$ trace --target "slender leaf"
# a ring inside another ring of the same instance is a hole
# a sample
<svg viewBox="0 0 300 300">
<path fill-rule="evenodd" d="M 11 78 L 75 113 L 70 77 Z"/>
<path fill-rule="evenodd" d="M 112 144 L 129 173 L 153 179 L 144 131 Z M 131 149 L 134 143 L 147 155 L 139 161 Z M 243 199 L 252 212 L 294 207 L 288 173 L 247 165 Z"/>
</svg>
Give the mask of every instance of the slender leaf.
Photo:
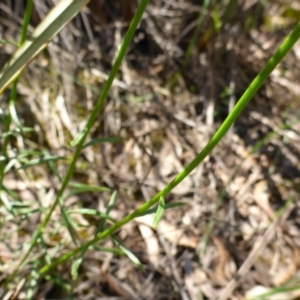
<svg viewBox="0 0 300 300">
<path fill-rule="evenodd" d="M 83 258 L 84 257 L 79 256 L 81 257 L 75 259 L 72 263 L 71 271 L 72 279 L 75 280 L 77 279 L 78 275 L 78 270 L 82 262 Z"/>
<path fill-rule="evenodd" d="M 87 191 L 92 192 L 109 192 L 112 190 L 108 188 L 107 187 L 99 186 L 94 186 L 86 184 L 75 182 L 70 182 L 69 185 L 70 186 L 79 190 Z"/>
<path fill-rule="evenodd" d="M 109 215 L 109 214 L 115 205 L 116 201 L 117 192 L 115 190 L 112 195 L 108 204 L 107 211 L 106 209 L 106 214 Z M 105 223 L 106 219 L 104 217 L 99 223 L 99 224 L 95 233 L 95 235 L 96 235 L 103 230 Z"/>
<path fill-rule="evenodd" d="M 10 44 L 11 45 L 18 46 L 18 43 L 17 42 L 5 39 L 0 39 L 0 44 Z"/>
<path fill-rule="evenodd" d="M 47 157 L 43 157 L 34 159 L 23 165 L 21 167 L 17 168 L 17 170 L 24 169 L 37 165 L 43 163 L 53 161 L 62 160 L 66 160 L 66 158 L 65 157 L 53 156 L 49 156 Z"/>
<path fill-rule="evenodd" d="M 144 271 L 144 268 L 142 264 L 138 258 L 127 248 L 126 248 L 124 244 L 115 237 L 112 237 L 113 240 L 116 244 L 130 260 L 138 267 L 143 271 Z"/>
<path fill-rule="evenodd" d="M 175 202 L 173 203 L 169 203 L 165 204 L 165 210 L 177 207 L 180 207 L 188 204 L 185 202 Z M 159 206 L 156 206 L 152 208 L 147 210 L 144 212 L 139 215 L 142 216 L 155 213 L 157 211 L 158 207 Z"/>
<path fill-rule="evenodd" d="M 154 217 L 152 226 L 155 228 L 157 228 L 159 223 L 163 216 L 165 209 L 165 201 L 163 197 L 161 196 L 159 200 L 157 209 Z"/>
</svg>

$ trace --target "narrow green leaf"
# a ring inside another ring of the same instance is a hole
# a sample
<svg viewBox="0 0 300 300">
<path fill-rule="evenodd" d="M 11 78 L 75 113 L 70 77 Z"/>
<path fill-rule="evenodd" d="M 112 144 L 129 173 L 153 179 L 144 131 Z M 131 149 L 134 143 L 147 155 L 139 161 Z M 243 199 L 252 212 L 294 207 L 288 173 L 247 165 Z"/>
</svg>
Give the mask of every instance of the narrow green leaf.
<svg viewBox="0 0 300 300">
<path fill-rule="evenodd" d="M 87 148 L 88 147 L 98 143 L 113 143 L 123 141 L 123 138 L 117 137 L 109 137 L 107 138 L 99 138 L 93 139 L 89 142 L 83 146 L 83 148 Z"/>
<path fill-rule="evenodd" d="M 124 244 L 115 237 L 113 235 L 112 238 L 113 240 L 116 244 L 130 260 L 138 267 L 143 271 L 144 271 L 144 268 L 142 264 L 138 258 L 127 248 L 126 248 Z"/>
<path fill-rule="evenodd" d="M 67 212 L 65 207 L 63 201 L 60 201 L 61 214 L 64 222 L 72 240 L 75 246 L 78 246 L 75 233 L 76 229 L 78 229 L 78 226 Z"/>
<path fill-rule="evenodd" d="M 34 150 L 30 150 L 22 149 L 16 158 L 18 159 L 32 155 L 30 156 L 41 156 L 46 157 L 51 155 L 44 155 L 43 152 Z"/>
<path fill-rule="evenodd" d="M 51 156 L 47 157 L 43 157 L 35 159 L 32 160 L 18 168 L 17 169 L 17 170 L 24 169 L 37 165 L 43 163 L 51 161 L 63 160 L 67 160 L 66 159 L 65 157 L 54 156 Z"/>
<path fill-rule="evenodd" d="M 76 147 L 82 139 L 86 134 L 86 129 L 83 130 L 77 134 L 77 136 L 69 143 L 71 147 Z"/>
<path fill-rule="evenodd" d="M 5 193 L 2 192 L 0 195 L 0 200 L 5 207 L 7 211 L 8 211 L 13 214 L 13 211 L 12 206 L 10 201 L 7 197 Z"/>
<path fill-rule="evenodd" d="M 83 258 L 84 257 L 80 257 L 76 259 L 72 262 L 71 271 L 72 279 L 75 280 L 77 279 L 78 275 L 78 270 L 82 262 Z"/>
<path fill-rule="evenodd" d="M 7 162 L 3 171 L 5 175 L 14 165 L 16 161 L 15 159 L 10 159 L 8 162 L 8 164 Z M 8 157 L 5 157 L 5 160 L 8 160 Z M 1 156 L 1 162 L 3 157 L 4 156 Z"/>
<path fill-rule="evenodd" d="M 0 39 L 0 44 L 10 44 L 11 45 L 18 46 L 18 43 L 17 42 L 5 39 Z"/>
<path fill-rule="evenodd" d="M 76 188 L 80 190 L 94 192 L 109 192 L 112 190 L 108 188 L 107 187 L 99 186 L 94 186 L 86 184 L 75 182 L 70 182 L 69 185 L 70 186 L 74 188 Z"/>
<path fill-rule="evenodd" d="M 74 195 L 77 195 L 83 193 L 85 193 L 89 190 L 85 189 L 83 189 L 77 188 L 79 189 L 73 189 L 68 193 L 65 195 L 64 195 L 63 199 L 67 199 Z M 107 189 L 103 187 L 103 192 L 107 192 Z M 89 191 L 95 191 L 94 189 L 90 189 Z"/>
<path fill-rule="evenodd" d="M 163 214 L 165 210 L 165 201 L 163 197 L 161 196 L 159 200 L 157 210 L 154 217 L 152 226 L 155 228 L 157 228 L 159 223 L 162 218 Z"/>
<path fill-rule="evenodd" d="M 55 161 L 48 161 L 48 165 L 53 174 L 58 178 L 61 183 L 62 181 L 62 179 L 57 168 L 55 163 L 53 162 Z M 43 151 L 43 155 L 48 156 L 50 156 L 50 153 L 47 151 Z"/>
<path fill-rule="evenodd" d="M 109 215 L 109 214 L 114 207 L 116 202 L 117 191 L 114 191 L 113 194 L 112 194 L 110 199 L 108 205 L 106 212 L 107 215 Z"/>
<path fill-rule="evenodd" d="M 188 204 L 185 202 L 175 202 L 173 203 L 169 203 L 165 204 L 165 210 L 172 208 L 183 206 Z M 152 208 L 147 210 L 144 212 L 139 215 L 142 216 L 155 213 L 157 211 L 158 207 L 159 206 L 156 206 Z"/>
<path fill-rule="evenodd" d="M 109 215 L 109 214 L 115 205 L 116 201 L 117 192 L 115 190 L 112 195 L 108 204 L 107 211 L 106 209 L 106 214 Z M 96 236 L 100 231 L 104 230 L 103 229 L 105 224 L 106 219 L 104 217 L 99 223 L 99 224 L 95 233 Z"/>
<path fill-rule="evenodd" d="M 22 127 L 22 132 L 19 130 L 15 130 L 7 131 L 2 134 L 2 138 L 3 136 L 4 138 L 10 136 L 17 136 L 21 135 L 26 132 L 33 132 L 34 130 L 33 128 L 29 127 Z"/>
</svg>

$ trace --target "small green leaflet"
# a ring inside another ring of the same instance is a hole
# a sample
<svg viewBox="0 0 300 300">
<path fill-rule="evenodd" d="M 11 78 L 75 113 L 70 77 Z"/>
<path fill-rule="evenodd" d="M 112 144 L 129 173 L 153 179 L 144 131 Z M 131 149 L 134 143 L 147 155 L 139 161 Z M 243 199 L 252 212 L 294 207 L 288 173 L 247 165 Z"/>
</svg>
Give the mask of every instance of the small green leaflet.
<svg viewBox="0 0 300 300">
<path fill-rule="evenodd" d="M 157 210 L 154 217 L 152 225 L 155 228 L 157 228 L 159 223 L 162 218 L 163 214 L 165 210 L 165 201 L 163 197 L 161 196 L 159 200 Z"/>
<path fill-rule="evenodd" d="M 73 147 L 77 146 L 80 142 L 85 134 L 87 130 L 85 127 L 81 132 L 79 132 L 77 136 L 70 142 L 70 146 Z"/>
<path fill-rule="evenodd" d="M 169 203 L 165 204 L 165 210 L 173 208 L 183 206 L 188 204 L 185 202 L 175 202 L 173 203 Z M 142 216 L 155 213 L 157 211 L 158 207 L 159 206 L 156 206 L 140 214 L 139 216 Z"/>
<path fill-rule="evenodd" d="M 117 137 L 109 137 L 105 138 L 97 138 L 93 139 L 84 145 L 83 148 L 85 148 L 93 145 L 99 143 L 113 143 L 123 141 L 123 138 Z M 84 131 L 85 129 L 77 135 L 70 143 L 70 146 L 73 147 L 77 146 L 79 144 L 83 137 L 85 132 Z"/>
<path fill-rule="evenodd" d="M 101 186 L 94 186 L 82 183 L 76 182 L 70 182 L 69 185 L 70 186 L 76 189 L 85 191 L 102 192 L 110 192 L 111 190 L 109 188 Z"/>
<path fill-rule="evenodd" d="M 29 161 L 20 167 L 16 170 L 25 169 L 42 163 L 53 161 L 61 160 L 65 160 L 67 159 L 66 157 L 54 156 L 50 156 L 46 157 L 43 157 L 34 159 L 30 161 Z"/>
<path fill-rule="evenodd" d="M 77 279 L 78 275 L 78 270 L 80 266 L 83 259 L 84 258 L 80 257 L 78 258 L 74 260 L 73 259 L 71 270 L 72 279 L 75 280 Z"/>
<path fill-rule="evenodd" d="M 9 45 L 19 46 L 17 42 L 11 41 L 13 40 L 0 39 L 0 44 L 11 44 Z"/>
<path fill-rule="evenodd" d="M 6 132 L 2 134 L 2 137 L 15 136 L 21 135 L 26 132 L 33 132 L 34 130 L 33 128 L 29 127 L 22 127 L 22 132 L 19 130 L 18 129 L 10 131 L 6 131 Z"/>
<path fill-rule="evenodd" d="M 115 243 L 129 259 L 138 267 L 143 271 L 144 271 L 144 268 L 142 264 L 138 258 L 128 249 L 126 248 L 124 244 L 119 241 L 116 237 L 112 236 L 112 239 Z"/>
<path fill-rule="evenodd" d="M 106 214 L 109 216 L 110 213 L 113 208 L 114 208 L 116 201 L 117 192 L 115 190 L 112 194 L 106 210 Z M 99 223 L 97 227 L 97 229 L 95 235 L 96 235 L 103 230 L 105 223 L 106 219 L 104 218 L 102 218 Z"/>
<path fill-rule="evenodd" d="M 106 138 L 99 138 L 93 139 L 89 142 L 84 145 L 83 148 L 86 148 L 95 144 L 100 143 L 113 143 L 123 141 L 123 139 L 119 137 L 108 137 Z"/>
</svg>

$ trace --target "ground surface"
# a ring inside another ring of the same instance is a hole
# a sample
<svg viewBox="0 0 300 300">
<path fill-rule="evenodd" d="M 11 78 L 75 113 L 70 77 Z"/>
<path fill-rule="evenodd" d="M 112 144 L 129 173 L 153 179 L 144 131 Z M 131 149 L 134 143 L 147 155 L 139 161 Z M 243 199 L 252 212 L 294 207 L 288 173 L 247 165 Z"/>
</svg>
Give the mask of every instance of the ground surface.
<svg viewBox="0 0 300 300">
<path fill-rule="evenodd" d="M 259 294 L 277 287 L 287 286 L 285 294 L 278 294 L 267 299 L 295 299 L 299 298 L 300 232 L 300 175 L 299 162 L 300 140 L 299 80 L 300 64 L 300 44 L 297 44 L 249 104 L 226 137 L 207 159 L 180 185 L 167 197 L 166 202 L 185 201 L 186 206 L 168 210 L 156 231 L 150 228 L 152 217 L 141 217 L 123 227 L 115 236 L 143 263 L 144 271 L 135 266 L 127 256 L 115 254 L 102 249 L 116 246 L 109 238 L 86 253 L 77 278 L 72 280 L 69 261 L 35 284 L 26 282 L 31 270 L 75 247 L 65 226 L 59 208 L 53 215 L 40 244 L 15 282 L 10 285 L 11 292 L 19 285 L 19 297 L 6 299 L 24 299 L 30 289 L 34 299 L 55 299 L 62 298 L 89 299 L 216 299 L 225 293 L 228 299 L 245 299 L 249 293 L 259 289 Z M 83 207 L 105 211 L 113 191 L 117 191 L 116 204 L 111 213 L 112 218 L 120 219 L 157 193 L 202 150 L 238 99 L 300 17 L 300 6 L 294 1 L 239 1 L 230 8 L 229 4 L 211 3 L 202 24 L 190 56 L 186 59 L 199 14 L 204 9 L 200 1 L 151 1 L 111 90 L 109 98 L 89 137 L 121 137 L 124 141 L 99 145 L 84 149 L 72 181 L 109 188 L 111 192 L 87 192 L 66 197 L 65 205 L 68 210 Z M 44 150 L 70 159 L 73 151 L 67 144 L 82 129 L 102 87 L 136 6 L 136 1 L 115 1 L 108 4 L 93 0 L 89 7 L 76 17 L 35 61 L 31 63 L 20 78 L 17 108 L 23 126 L 34 128 L 34 132 L 26 133 L 24 140 L 17 138 L 11 144 L 11 154 L 29 150 Z M 26 209 L 12 217 L 5 207 L 1 206 L 0 277 L 4 282 L 24 253 L 34 230 L 44 217 L 44 211 L 53 200 L 60 183 L 49 166 L 41 165 L 23 170 L 7 172 L 3 185 L 15 193 Z M 3 38 L 18 40 L 23 9 L 19 2 L 3 1 L 0 5 L 0 22 Z M 79 245 L 94 235 L 99 219 L 75 214 L 71 216 L 76 226 L 76 239 Z M 36 26 L 52 5 L 51 1 L 35 2 L 36 10 L 30 24 Z M 10 44 L 0 47 L 0 65 L 4 64 L 15 50 Z M 57 164 L 59 172 L 63 175 L 68 163 L 63 161 Z M 8 297 L 7 287 L 3 286 L 0 291 Z M 1 100 L 4 110 L 7 94 Z M 173 76 L 181 70 L 176 81 Z M 285 210 L 278 219 L 278 211 Z"/>
</svg>

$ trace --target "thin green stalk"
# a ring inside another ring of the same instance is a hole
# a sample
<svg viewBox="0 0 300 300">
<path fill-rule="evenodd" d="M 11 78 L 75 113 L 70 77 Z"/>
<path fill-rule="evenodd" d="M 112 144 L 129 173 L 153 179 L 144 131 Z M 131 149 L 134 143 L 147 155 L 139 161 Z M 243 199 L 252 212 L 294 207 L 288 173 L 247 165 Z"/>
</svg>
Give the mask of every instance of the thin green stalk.
<svg viewBox="0 0 300 300">
<path fill-rule="evenodd" d="M 22 29 L 20 38 L 19 45 L 20 47 L 23 44 L 26 39 L 27 31 L 30 20 L 31 14 L 32 14 L 33 4 L 34 1 L 32 0 L 28 0 L 27 3 L 24 16 Z"/>
<path fill-rule="evenodd" d="M 133 212 L 98 235 L 93 239 L 80 247 L 65 254 L 51 264 L 42 268 L 39 272 L 41 275 L 47 273 L 50 269 L 67 260 L 81 251 L 86 248 L 109 236 L 124 225 L 140 215 L 158 202 L 161 197 L 165 197 L 169 193 L 195 169 L 211 152 L 225 135 L 242 111 L 278 64 L 291 49 L 300 36 L 300 21 L 295 27 L 291 34 L 287 36 L 279 48 L 256 77 L 242 96 L 230 114 L 223 123 L 212 138 L 205 147 L 187 167 L 181 172 L 163 189 L 147 202 Z"/>
<path fill-rule="evenodd" d="M 109 77 L 104 86 L 102 91 L 92 112 L 89 118 L 85 127 L 76 139 L 76 143 L 77 147 L 74 155 L 65 176 L 64 180 L 55 200 L 41 225 L 35 232 L 30 245 L 29 248 L 19 264 L 17 270 L 18 270 L 23 263 L 24 263 L 40 237 L 44 231 L 50 219 L 53 212 L 60 201 L 67 186 L 72 176 L 75 166 L 76 162 L 79 157 L 84 144 L 86 138 L 95 121 L 97 118 L 107 96 L 114 79 L 116 76 L 127 49 L 137 27 L 148 4 L 148 0 L 141 0 L 140 4 L 125 36 L 119 51 L 115 62 L 110 73 Z M 84 250 L 84 246 L 80 251 Z"/>
</svg>

